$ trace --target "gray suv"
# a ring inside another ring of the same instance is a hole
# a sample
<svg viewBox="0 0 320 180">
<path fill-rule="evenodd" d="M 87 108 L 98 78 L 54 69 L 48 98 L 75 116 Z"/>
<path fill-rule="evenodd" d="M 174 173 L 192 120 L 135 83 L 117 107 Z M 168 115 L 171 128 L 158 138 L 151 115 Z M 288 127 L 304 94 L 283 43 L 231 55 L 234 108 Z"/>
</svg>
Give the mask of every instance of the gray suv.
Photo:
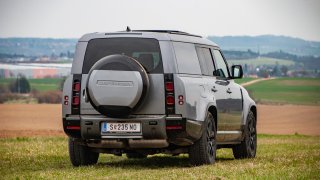
<svg viewBox="0 0 320 180">
<path fill-rule="evenodd" d="M 257 142 L 256 127 L 257 111 L 255 103 L 244 88 L 234 82 L 235 78 L 241 78 L 243 74 L 241 66 L 237 65 L 229 67 L 219 47 L 212 42 L 199 36 L 178 31 L 164 30 L 128 30 L 121 32 L 87 34 L 80 38 L 77 44 L 70 77 L 65 80 L 63 92 L 63 127 L 65 132 L 69 137 L 69 152 L 71 163 L 75 166 L 91 165 L 97 163 L 99 153 L 107 153 L 121 156 L 124 152 L 130 158 L 146 158 L 149 154 L 163 153 L 175 155 L 188 152 L 191 165 L 214 164 L 217 148 L 232 148 L 235 158 L 253 158 L 256 154 Z"/>
</svg>

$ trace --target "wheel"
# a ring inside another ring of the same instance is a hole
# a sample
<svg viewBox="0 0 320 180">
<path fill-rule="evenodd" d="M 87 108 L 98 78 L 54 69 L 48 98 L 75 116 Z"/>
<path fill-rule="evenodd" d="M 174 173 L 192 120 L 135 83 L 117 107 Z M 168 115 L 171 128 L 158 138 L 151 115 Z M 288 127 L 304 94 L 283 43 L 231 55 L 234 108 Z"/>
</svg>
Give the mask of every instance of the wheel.
<svg viewBox="0 0 320 180">
<path fill-rule="evenodd" d="M 124 55 L 115 54 L 104 57 L 95 63 L 91 68 L 88 75 L 86 86 L 87 97 L 92 106 L 100 113 L 110 117 L 128 117 L 131 113 L 142 105 L 147 95 L 149 87 L 149 78 L 146 70 L 138 60 Z"/>
<path fill-rule="evenodd" d="M 69 138 L 69 154 L 71 162 L 73 166 L 81 166 L 92 165 L 97 163 L 99 157 L 99 153 L 93 152 L 87 147 L 85 146 L 80 145 L 76 142 L 75 142 L 73 138 Z"/>
<path fill-rule="evenodd" d="M 237 145 L 231 149 L 233 149 L 233 154 L 236 159 L 250 158 L 254 158 L 256 156 L 257 142 L 256 122 L 256 119 L 252 111 L 250 111 L 247 118 L 247 123 L 244 132 L 244 138 L 241 144 Z"/>
<path fill-rule="evenodd" d="M 213 116 L 209 111 L 208 113 L 205 122 L 205 128 L 202 135 L 200 139 L 193 144 L 189 149 L 189 156 L 190 164 L 193 165 L 213 164 L 215 163 L 216 151 L 216 128 L 215 121 Z"/>
<path fill-rule="evenodd" d="M 142 159 L 147 157 L 147 155 L 136 152 L 130 152 L 126 153 L 127 158 L 132 159 Z"/>
</svg>

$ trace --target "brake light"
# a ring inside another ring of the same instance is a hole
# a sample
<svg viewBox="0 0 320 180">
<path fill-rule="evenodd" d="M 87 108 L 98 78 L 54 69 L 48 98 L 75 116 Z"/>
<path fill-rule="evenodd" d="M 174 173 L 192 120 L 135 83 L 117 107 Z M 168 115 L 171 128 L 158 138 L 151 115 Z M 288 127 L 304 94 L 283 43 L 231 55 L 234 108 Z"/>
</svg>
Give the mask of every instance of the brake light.
<svg viewBox="0 0 320 180">
<path fill-rule="evenodd" d="M 80 97 L 81 85 L 80 81 L 81 83 L 81 76 L 79 75 L 74 75 L 74 77 L 72 87 L 72 96 L 70 97 L 71 101 L 70 103 L 72 104 L 72 114 L 80 114 Z M 69 99 L 69 97 L 66 98 Z"/>
<path fill-rule="evenodd" d="M 166 97 L 166 101 L 167 105 L 174 105 L 174 96 L 169 95 Z"/>
<path fill-rule="evenodd" d="M 164 77 L 165 83 L 164 81 L 165 89 L 165 97 L 166 109 L 166 113 L 167 115 L 171 114 L 175 114 L 175 100 L 174 87 L 174 83 L 173 74 L 165 74 Z"/>
<path fill-rule="evenodd" d="M 180 125 L 175 125 L 173 126 L 166 126 L 166 129 L 169 130 L 180 130 L 184 128 Z"/>
<path fill-rule="evenodd" d="M 80 126 L 67 126 L 66 129 L 71 130 L 80 130 Z"/>
<path fill-rule="evenodd" d="M 80 90 L 80 82 L 74 82 L 73 87 L 73 91 L 75 91 L 79 92 Z"/>
<path fill-rule="evenodd" d="M 167 82 L 165 83 L 166 91 L 171 92 L 173 92 L 174 88 L 174 86 L 173 82 Z"/>
<path fill-rule="evenodd" d="M 80 104 L 80 100 L 79 96 L 73 96 L 72 103 L 72 105 L 78 106 Z"/>
</svg>

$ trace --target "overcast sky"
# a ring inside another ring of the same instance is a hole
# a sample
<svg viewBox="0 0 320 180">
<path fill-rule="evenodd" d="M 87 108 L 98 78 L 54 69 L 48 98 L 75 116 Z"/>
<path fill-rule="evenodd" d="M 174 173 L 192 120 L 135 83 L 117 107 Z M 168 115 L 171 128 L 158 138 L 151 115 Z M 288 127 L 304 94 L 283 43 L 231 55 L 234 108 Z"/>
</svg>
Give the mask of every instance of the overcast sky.
<svg viewBox="0 0 320 180">
<path fill-rule="evenodd" d="M 222 36 L 227 35 L 258 35 L 267 34 L 282 35 L 303 38 L 303 39 L 320 41 L 320 0 L 156 0 L 43 0 L 0 0 L 0 37 L 41 37 L 64 38 L 80 38 L 84 33 L 97 32 L 105 32 L 125 30 L 127 24 L 133 29 L 169 29 L 185 31 L 191 33 L 205 36 L 212 35 Z"/>
</svg>

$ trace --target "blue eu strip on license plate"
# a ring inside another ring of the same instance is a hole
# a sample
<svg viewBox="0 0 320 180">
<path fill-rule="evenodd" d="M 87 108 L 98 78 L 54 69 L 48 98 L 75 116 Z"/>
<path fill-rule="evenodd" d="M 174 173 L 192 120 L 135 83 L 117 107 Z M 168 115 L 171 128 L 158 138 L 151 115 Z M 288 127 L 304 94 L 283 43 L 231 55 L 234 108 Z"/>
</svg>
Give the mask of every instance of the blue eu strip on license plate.
<svg viewBox="0 0 320 180">
<path fill-rule="evenodd" d="M 107 132 L 107 122 L 103 122 L 105 123 L 102 123 L 102 132 Z"/>
</svg>

